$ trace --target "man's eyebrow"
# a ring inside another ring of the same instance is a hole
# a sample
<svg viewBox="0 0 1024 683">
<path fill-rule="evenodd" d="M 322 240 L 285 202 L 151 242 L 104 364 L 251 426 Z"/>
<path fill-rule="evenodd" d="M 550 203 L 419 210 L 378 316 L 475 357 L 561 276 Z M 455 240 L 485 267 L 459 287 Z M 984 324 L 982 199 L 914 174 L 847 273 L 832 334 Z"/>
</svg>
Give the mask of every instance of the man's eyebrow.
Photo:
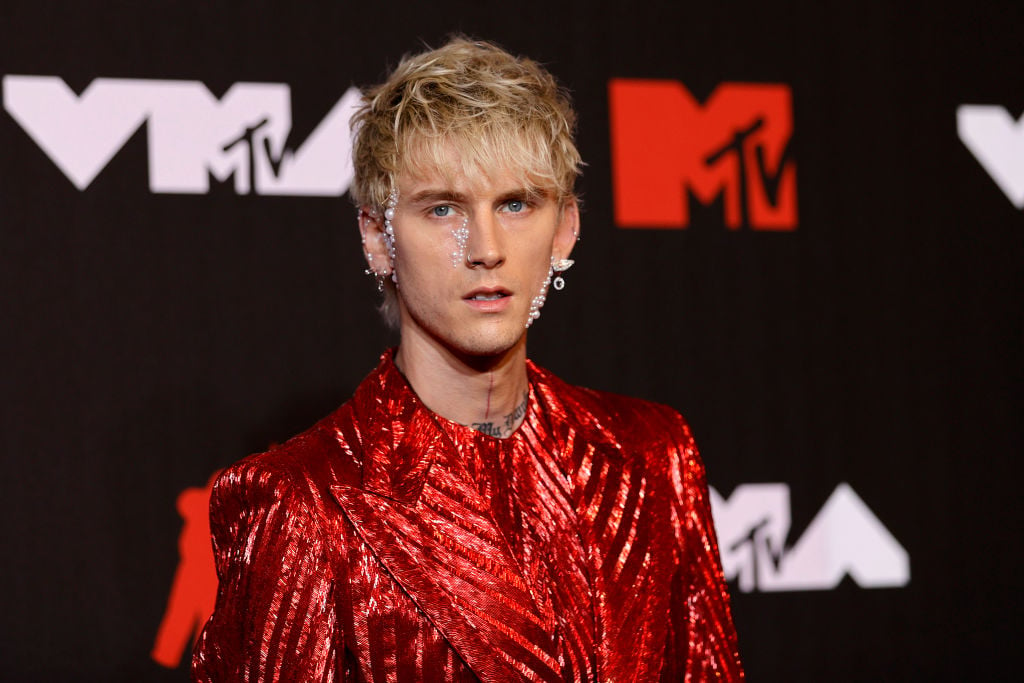
<svg viewBox="0 0 1024 683">
<path fill-rule="evenodd" d="M 415 203 L 424 203 L 434 201 L 441 201 L 462 202 L 466 200 L 466 195 L 452 190 L 436 189 L 427 189 L 414 193 L 410 198 L 410 202 Z"/>
<path fill-rule="evenodd" d="M 414 193 L 410 196 L 409 201 L 416 204 L 440 201 L 462 203 L 468 201 L 468 195 L 451 189 L 428 188 Z M 550 192 L 536 187 L 512 187 L 498 194 L 498 201 L 502 202 L 514 199 L 523 198 L 536 199 L 549 196 Z"/>
<path fill-rule="evenodd" d="M 549 191 L 533 186 L 521 187 L 514 188 L 499 194 L 500 201 L 506 201 L 512 199 L 526 198 L 532 200 L 546 198 L 550 195 Z"/>
</svg>

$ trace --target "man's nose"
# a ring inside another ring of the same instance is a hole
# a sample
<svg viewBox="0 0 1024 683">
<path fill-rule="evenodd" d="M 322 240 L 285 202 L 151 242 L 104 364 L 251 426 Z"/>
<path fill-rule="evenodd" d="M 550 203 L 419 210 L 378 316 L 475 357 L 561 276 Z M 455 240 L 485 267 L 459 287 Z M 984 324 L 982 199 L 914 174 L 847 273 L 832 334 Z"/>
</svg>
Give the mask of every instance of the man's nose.
<svg viewBox="0 0 1024 683">
<path fill-rule="evenodd" d="M 491 211 L 474 212 L 467 225 L 468 231 L 466 259 L 469 267 L 474 268 L 478 267 L 493 268 L 503 264 L 505 257 L 502 227 L 496 215 Z"/>
</svg>

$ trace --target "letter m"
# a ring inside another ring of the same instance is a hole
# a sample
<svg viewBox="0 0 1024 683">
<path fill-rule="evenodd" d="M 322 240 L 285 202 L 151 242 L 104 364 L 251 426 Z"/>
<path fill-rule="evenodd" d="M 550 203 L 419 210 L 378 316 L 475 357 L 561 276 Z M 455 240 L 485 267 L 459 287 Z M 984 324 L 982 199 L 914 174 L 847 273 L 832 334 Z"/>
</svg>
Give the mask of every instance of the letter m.
<svg viewBox="0 0 1024 683">
<path fill-rule="evenodd" d="M 681 82 L 666 80 L 611 79 L 609 89 L 612 168 L 616 225 L 625 228 L 686 228 L 690 223 L 690 197 L 708 206 L 721 197 L 726 228 L 747 227 L 760 230 L 791 230 L 797 227 L 796 175 L 795 163 L 787 157 L 793 129 L 791 89 L 786 84 L 723 83 L 716 88 L 702 106 Z"/>
</svg>

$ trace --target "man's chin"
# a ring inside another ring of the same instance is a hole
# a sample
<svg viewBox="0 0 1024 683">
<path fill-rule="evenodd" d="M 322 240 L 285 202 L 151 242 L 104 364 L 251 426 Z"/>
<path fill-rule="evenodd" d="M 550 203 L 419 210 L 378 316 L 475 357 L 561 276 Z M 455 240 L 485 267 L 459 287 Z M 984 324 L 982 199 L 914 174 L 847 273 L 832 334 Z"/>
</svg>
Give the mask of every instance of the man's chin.
<svg viewBox="0 0 1024 683">
<path fill-rule="evenodd" d="M 525 326 L 515 329 L 490 330 L 476 335 L 468 335 L 462 339 L 453 340 L 452 348 L 457 354 L 465 357 L 488 358 L 500 357 L 516 350 L 525 340 L 526 333 Z"/>
<path fill-rule="evenodd" d="M 403 311 L 402 330 L 402 340 L 404 344 L 418 337 L 439 349 L 443 349 L 469 363 L 476 364 L 476 359 L 483 361 L 502 357 L 524 345 L 526 336 L 525 315 L 507 315 L 490 317 L 485 320 L 476 317 L 468 319 L 464 318 L 435 319 L 426 324 Z"/>
</svg>

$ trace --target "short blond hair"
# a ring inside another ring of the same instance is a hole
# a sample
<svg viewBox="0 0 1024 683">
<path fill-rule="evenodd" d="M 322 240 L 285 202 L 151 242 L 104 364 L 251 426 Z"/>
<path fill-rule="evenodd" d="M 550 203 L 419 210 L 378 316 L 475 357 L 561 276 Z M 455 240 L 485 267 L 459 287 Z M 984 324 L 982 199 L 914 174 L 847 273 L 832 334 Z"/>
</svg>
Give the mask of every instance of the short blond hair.
<svg viewBox="0 0 1024 683">
<path fill-rule="evenodd" d="M 543 66 L 525 57 L 515 57 L 494 44 L 458 36 L 440 48 L 415 55 L 406 55 L 384 83 L 367 89 L 352 122 L 354 130 L 353 156 L 355 176 L 351 194 L 358 206 L 383 207 L 399 171 L 445 170 L 447 148 L 454 146 L 463 168 L 454 170 L 476 172 L 503 169 L 522 175 L 531 187 L 554 191 L 560 201 L 572 196 L 582 163 L 574 141 L 576 118 L 568 93 Z"/>
<path fill-rule="evenodd" d="M 365 90 L 361 105 L 352 118 L 354 178 L 350 193 L 357 206 L 382 209 L 402 170 L 418 175 L 435 171 L 478 177 L 500 170 L 516 175 L 527 189 L 553 193 L 560 204 L 573 197 L 582 162 L 574 141 L 576 115 L 568 93 L 543 66 L 527 58 L 513 56 L 495 44 L 457 36 L 439 48 L 403 58 L 384 83 Z M 395 323 L 394 292 L 390 282 L 382 311 L 389 322 Z M 460 167 L 450 169 L 452 149 Z"/>
</svg>

